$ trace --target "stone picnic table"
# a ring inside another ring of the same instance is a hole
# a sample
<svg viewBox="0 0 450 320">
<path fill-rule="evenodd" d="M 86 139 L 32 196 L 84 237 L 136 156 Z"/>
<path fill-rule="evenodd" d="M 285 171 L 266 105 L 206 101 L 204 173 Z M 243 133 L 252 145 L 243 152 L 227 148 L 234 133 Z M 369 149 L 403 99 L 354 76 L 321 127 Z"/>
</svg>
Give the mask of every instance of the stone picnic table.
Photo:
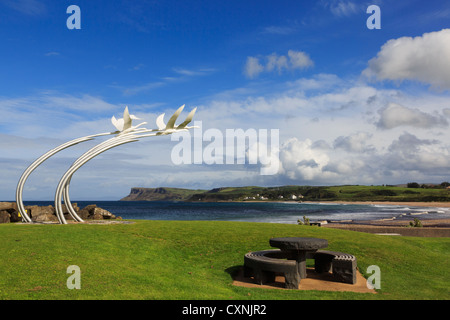
<svg viewBox="0 0 450 320">
<path fill-rule="evenodd" d="M 283 237 L 279 238 L 272 238 L 269 242 L 272 247 L 278 248 L 282 251 L 287 253 L 287 254 L 292 260 L 296 260 L 297 265 L 297 269 L 300 279 L 306 278 L 306 263 L 307 253 L 313 253 L 322 248 L 326 248 L 328 245 L 328 241 L 324 239 L 315 238 L 295 237 Z"/>
</svg>

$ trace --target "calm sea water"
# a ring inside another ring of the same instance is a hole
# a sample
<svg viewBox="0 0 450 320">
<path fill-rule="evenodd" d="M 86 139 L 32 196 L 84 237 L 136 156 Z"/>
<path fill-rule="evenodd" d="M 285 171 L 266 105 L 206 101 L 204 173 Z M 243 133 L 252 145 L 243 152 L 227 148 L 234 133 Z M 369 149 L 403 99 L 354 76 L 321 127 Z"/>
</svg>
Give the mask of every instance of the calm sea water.
<svg viewBox="0 0 450 320">
<path fill-rule="evenodd" d="M 162 220 L 206 220 L 229 221 L 243 221 L 277 223 L 296 224 L 298 219 L 303 219 L 304 215 L 312 221 L 340 221 L 351 220 L 356 221 L 376 219 L 388 219 L 394 217 L 398 219 L 406 218 L 411 219 L 412 216 L 417 216 L 421 220 L 441 218 L 450 218 L 450 208 L 433 208 L 406 206 L 374 205 L 333 204 L 286 203 L 237 203 L 229 202 L 212 203 L 200 202 L 196 203 L 186 202 L 159 202 L 137 201 L 72 201 L 82 208 L 91 203 L 109 211 L 115 215 L 127 219 Z M 55 205 L 51 201 L 27 201 L 24 205 Z"/>
</svg>

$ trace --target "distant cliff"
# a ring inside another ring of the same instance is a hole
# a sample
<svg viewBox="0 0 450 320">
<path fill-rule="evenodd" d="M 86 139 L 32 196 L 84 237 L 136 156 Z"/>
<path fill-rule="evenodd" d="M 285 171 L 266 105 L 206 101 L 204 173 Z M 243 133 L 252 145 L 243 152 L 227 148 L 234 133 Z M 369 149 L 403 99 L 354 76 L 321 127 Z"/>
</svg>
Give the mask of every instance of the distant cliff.
<svg viewBox="0 0 450 320">
<path fill-rule="evenodd" d="M 185 201 L 189 199 L 192 195 L 205 192 L 205 190 L 196 190 L 177 188 L 172 188 L 160 187 L 158 188 L 132 188 L 129 195 L 121 199 L 121 201 Z"/>
</svg>

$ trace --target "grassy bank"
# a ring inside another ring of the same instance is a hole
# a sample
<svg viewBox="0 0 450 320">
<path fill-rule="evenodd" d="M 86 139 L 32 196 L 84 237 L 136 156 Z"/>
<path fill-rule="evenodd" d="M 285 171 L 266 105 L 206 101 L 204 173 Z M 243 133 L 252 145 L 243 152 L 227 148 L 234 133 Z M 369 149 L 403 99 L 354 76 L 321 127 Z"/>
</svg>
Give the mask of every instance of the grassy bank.
<svg viewBox="0 0 450 320">
<path fill-rule="evenodd" d="M 32 225 L 6 224 L 0 225 L 0 299 L 449 299 L 450 238 L 420 238 L 380 236 L 343 230 L 293 225 L 234 222 L 156 221 L 137 221 L 133 224 L 99 225 Z M 381 289 L 377 295 L 340 292 L 253 289 L 233 286 L 231 274 L 243 263 L 243 256 L 247 251 L 271 248 L 268 243 L 270 237 L 295 236 L 326 238 L 329 243 L 329 249 L 351 253 L 357 257 L 359 270 L 363 275 L 369 265 L 378 265 L 381 270 Z M 67 290 L 66 281 L 69 276 L 66 272 L 68 265 L 78 265 L 81 270 L 81 290 Z"/>
</svg>

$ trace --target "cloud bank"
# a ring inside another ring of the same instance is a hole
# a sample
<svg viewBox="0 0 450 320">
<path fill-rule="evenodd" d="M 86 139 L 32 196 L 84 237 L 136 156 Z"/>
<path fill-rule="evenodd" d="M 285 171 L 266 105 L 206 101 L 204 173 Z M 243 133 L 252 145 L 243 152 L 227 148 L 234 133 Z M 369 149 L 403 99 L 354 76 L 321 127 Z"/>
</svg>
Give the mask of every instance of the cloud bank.
<svg viewBox="0 0 450 320">
<path fill-rule="evenodd" d="M 369 77 L 373 77 L 379 80 L 390 80 L 397 81 L 412 80 L 421 82 L 442 90 L 450 90 L 450 58 L 450 29 L 442 29 L 444 30 L 434 32 L 426 33 L 421 36 L 414 37 L 404 37 L 390 40 L 383 45 L 375 58 L 371 59 L 368 67 L 363 73 Z"/>
<path fill-rule="evenodd" d="M 404 126 L 408 126 L 420 128 L 425 128 L 444 127 L 448 126 L 448 123 L 444 116 L 444 115 L 433 115 L 423 112 L 418 109 L 413 109 L 409 108 L 390 102 L 388 106 L 379 110 L 380 119 L 377 124 L 378 127 L 384 129 L 391 129 L 397 127 Z M 442 111 L 445 115 L 445 110 Z"/>
</svg>

